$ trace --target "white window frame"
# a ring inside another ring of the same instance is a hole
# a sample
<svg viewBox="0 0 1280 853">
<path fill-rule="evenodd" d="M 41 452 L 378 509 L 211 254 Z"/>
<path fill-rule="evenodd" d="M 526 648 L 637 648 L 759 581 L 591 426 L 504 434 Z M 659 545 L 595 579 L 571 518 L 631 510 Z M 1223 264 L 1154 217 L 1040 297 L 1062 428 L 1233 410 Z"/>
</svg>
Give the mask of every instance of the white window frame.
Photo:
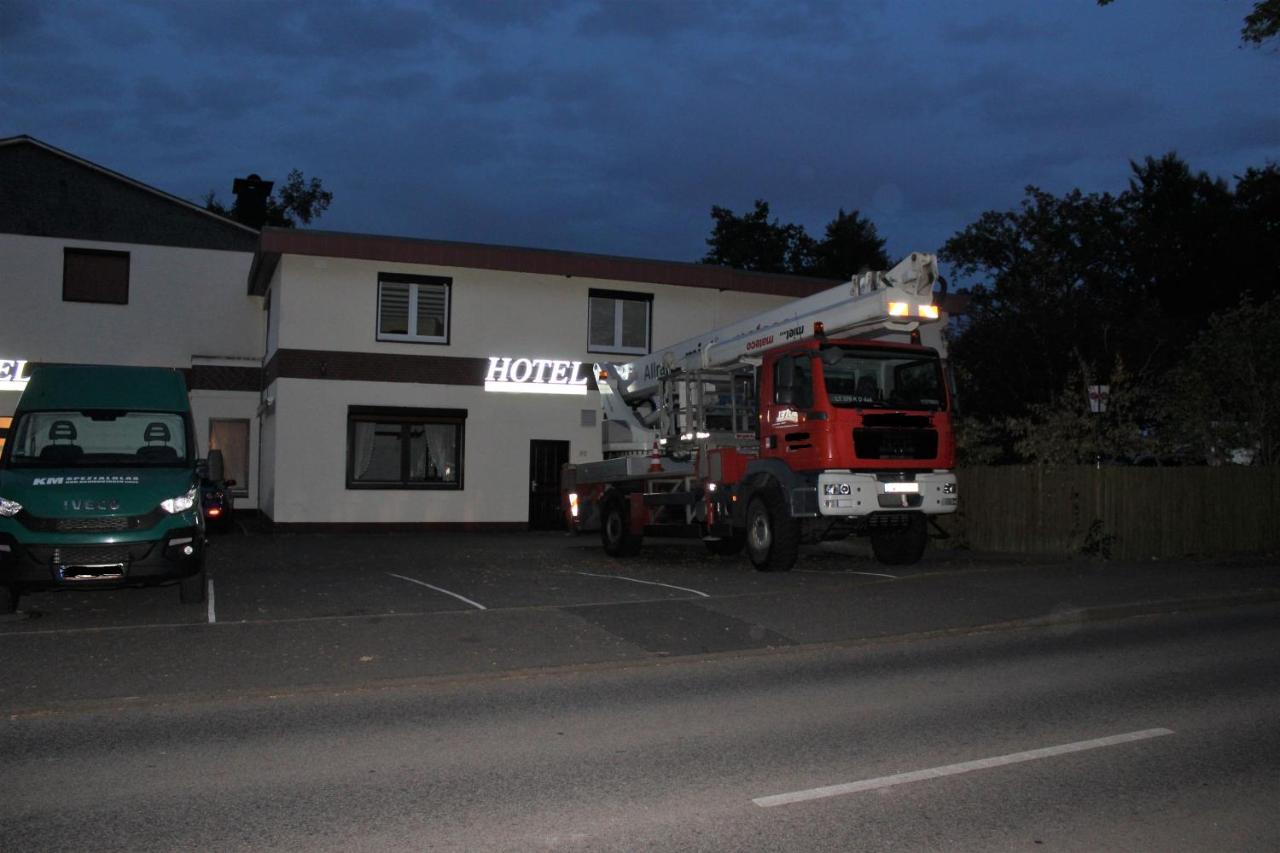
<svg viewBox="0 0 1280 853">
<path fill-rule="evenodd" d="M 647 354 L 651 351 L 653 335 L 652 325 L 653 319 L 653 294 L 591 289 L 588 296 L 588 332 L 587 351 L 597 353 Z M 591 340 L 591 306 L 594 299 L 609 300 L 614 301 L 614 329 L 613 340 L 610 345 L 596 345 Z M 620 345 L 623 338 L 623 305 L 626 301 L 642 303 L 645 310 L 645 345 L 641 347 L 628 347 Z"/>
<path fill-rule="evenodd" d="M 383 273 L 378 276 L 376 323 L 375 332 L 377 341 L 446 344 L 450 343 L 452 279 L 444 277 Z M 409 333 L 391 333 L 382 331 L 383 284 L 409 285 L 408 318 Z M 442 287 L 444 291 L 443 335 L 421 335 L 417 333 L 419 293 L 422 287 Z"/>
</svg>

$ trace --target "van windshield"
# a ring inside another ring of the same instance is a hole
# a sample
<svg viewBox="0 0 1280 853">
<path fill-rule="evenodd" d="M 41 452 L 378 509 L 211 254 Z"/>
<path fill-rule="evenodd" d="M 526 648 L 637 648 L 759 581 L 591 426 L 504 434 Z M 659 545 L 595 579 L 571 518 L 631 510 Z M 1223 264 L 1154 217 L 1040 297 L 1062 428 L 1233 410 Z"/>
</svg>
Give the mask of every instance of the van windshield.
<svg viewBox="0 0 1280 853">
<path fill-rule="evenodd" d="M 94 466 L 113 467 L 162 466 L 183 466 L 192 464 L 186 439 L 187 433 L 184 417 L 178 413 L 108 410 L 42 411 L 20 413 L 12 424 L 6 448 L 8 466 L 67 467 Z"/>
</svg>

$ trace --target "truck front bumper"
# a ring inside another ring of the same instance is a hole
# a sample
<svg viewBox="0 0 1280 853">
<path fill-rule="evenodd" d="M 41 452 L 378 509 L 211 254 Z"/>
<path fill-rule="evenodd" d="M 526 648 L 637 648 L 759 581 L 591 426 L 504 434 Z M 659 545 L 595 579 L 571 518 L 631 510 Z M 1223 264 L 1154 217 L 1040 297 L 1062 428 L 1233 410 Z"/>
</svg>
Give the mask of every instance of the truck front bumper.
<svg viewBox="0 0 1280 853">
<path fill-rule="evenodd" d="M 0 533 L 0 584 L 32 589 L 64 587 L 124 585 L 155 583 L 191 576 L 199 572 L 203 562 L 205 543 L 203 531 L 197 526 L 168 529 L 160 539 L 115 543 L 73 544 L 55 541 L 19 542 L 12 534 Z"/>
<path fill-rule="evenodd" d="M 818 474 L 817 493 L 817 509 L 820 516 L 857 517 L 889 512 L 921 512 L 927 515 L 953 514 L 958 509 L 958 488 L 955 473 L 948 471 L 898 472 L 890 473 L 857 473 L 850 471 L 826 471 Z"/>
</svg>

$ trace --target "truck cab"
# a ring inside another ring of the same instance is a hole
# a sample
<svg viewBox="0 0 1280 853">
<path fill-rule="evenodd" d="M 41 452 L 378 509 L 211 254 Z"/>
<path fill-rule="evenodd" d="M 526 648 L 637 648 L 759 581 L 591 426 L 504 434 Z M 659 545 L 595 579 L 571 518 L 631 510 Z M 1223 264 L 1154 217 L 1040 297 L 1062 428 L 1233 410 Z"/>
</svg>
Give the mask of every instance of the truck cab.
<svg viewBox="0 0 1280 853">
<path fill-rule="evenodd" d="M 191 411 L 184 379 L 177 370 L 158 368 L 56 365 L 37 368 L 19 402 L 0 459 L 0 612 L 13 612 L 22 591 L 34 589 L 143 585 L 177 581 L 182 602 L 201 603 L 205 596 L 205 525 L 200 508 L 200 476 Z"/>
<path fill-rule="evenodd" d="M 938 351 L 916 344 L 848 339 L 831 341 L 816 340 L 768 354 L 760 372 L 760 450 L 762 458 L 782 458 L 792 471 L 816 471 L 832 469 L 893 470 L 949 469 L 955 464 L 948 389 Z"/>
</svg>

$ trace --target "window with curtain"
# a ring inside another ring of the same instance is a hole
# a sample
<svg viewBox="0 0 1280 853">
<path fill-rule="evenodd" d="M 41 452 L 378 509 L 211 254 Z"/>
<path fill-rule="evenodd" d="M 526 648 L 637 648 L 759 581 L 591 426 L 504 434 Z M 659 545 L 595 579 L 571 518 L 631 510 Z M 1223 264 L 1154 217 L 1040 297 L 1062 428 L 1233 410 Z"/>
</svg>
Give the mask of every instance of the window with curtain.
<svg viewBox="0 0 1280 853">
<path fill-rule="evenodd" d="M 599 290 L 593 289 L 589 291 L 588 350 L 592 352 L 607 352 L 637 354 L 644 354 L 650 351 L 652 303 L 653 296 L 649 294 Z"/>
<path fill-rule="evenodd" d="M 431 489 L 460 490 L 463 486 L 463 443 L 467 410 L 352 407 L 348 411 L 348 440 L 347 487 L 353 489 Z"/>
<path fill-rule="evenodd" d="M 377 340 L 448 344 L 449 340 L 449 325 L 451 278 L 383 273 L 379 275 L 378 296 Z"/>
</svg>

